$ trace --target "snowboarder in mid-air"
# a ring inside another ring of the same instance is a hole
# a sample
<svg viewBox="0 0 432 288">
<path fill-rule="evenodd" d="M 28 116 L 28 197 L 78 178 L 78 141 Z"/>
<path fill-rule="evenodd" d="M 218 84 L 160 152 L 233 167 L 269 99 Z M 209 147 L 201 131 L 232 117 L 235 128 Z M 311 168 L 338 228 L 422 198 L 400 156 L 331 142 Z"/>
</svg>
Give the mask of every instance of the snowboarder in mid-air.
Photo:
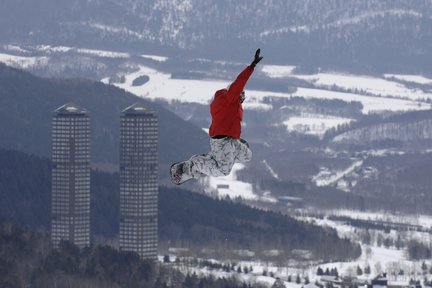
<svg viewBox="0 0 432 288">
<path fill-rule="evenodd" d="M 229 175 L 234 164 L 237 162 L 243 163 L 251 160 L 252 154 L 248 143 L 244 140 L 240 138 L 241 132 L 241 124 L 243 113 L 242 103 L 245 99 L 245 95 L 244 88 L 255 67 L 263 58 L 260 54 L 260 49 L 257 48 L 253 62 L 243 70 L 237 77 L 234 82 L 226 88 L 216 91 L 214 98 L 210 106 L 212 121 L 209 131 L 211 151 L 206 154 L 193 156 L 188 160 L 175 163 L 170 167 L 171 178 L 173 183 L 179 185 L 192 178 L 196 179 L 202 176 L 225 176 Z"/>
</svg>

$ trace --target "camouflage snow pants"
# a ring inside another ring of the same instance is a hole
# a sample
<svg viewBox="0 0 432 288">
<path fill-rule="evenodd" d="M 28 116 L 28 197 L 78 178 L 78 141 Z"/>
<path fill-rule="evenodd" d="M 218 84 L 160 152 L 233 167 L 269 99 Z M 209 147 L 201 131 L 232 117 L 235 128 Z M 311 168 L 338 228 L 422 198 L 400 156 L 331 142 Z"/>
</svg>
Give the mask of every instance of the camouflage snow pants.
<svg viewBox="0 0 432 288">
<path fill-rule="evenodd" d="M 199 178 L 203 174 L 209 176 L 226 176 L 230 174 L 232 168 L 235 163 L 243 163 L 251 160 L 252 156 L 252 152 L 249 147 L 249 145 L 244 139 L 235 139 L 228 137 L 220 139 L 216 139 L 210 138 L 211 151 L 206 154 L 192 156 L 189 160 L 186 161 L 190 169 L 191 176 L 194 178 Z"/>
</svg>

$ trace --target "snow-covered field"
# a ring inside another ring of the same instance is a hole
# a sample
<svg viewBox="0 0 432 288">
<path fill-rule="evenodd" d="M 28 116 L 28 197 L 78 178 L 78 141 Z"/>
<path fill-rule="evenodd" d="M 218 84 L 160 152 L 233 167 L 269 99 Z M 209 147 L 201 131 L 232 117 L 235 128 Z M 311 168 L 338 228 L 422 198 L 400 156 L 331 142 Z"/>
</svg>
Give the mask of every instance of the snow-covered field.
<svg viewBox="0 0 432 288">
<path fill-rule="evenodd" d="M 29 68 L 33 66 L 47 65 L 49 58 L 47 57 L 29 57 L 17 56 L 1 53 L 0 54 L 0 62 L 13 67 L 25 69 Z"/>
<path fill-rule="evenodd" d="M 124 83 L 115 83 L 115 85 L 139 96 L 152 99 L 163 99 L 169 101 L 176 101 L 206 104 L 210 102 L 215 91 L 228 86 L 232 80 L 223 81 L 207 80 L 172 79 L 170 74 L 161 72 L 154 69 L 141 65 L 135 72 L 124 75 L 126 80 Z M 399 99 L 376 96 L 368 96 L 359 94 L 344 92 L 337 92 L 324 89 L 312 88 L 298 88 L 296 92 L 292 93 L 284 93 L 269 91 L 248 90 L 245 105 L 245 109 L 255 108 L 270 109 L 269 105 L 263 103 L 263 98 L 269 96 L 287 98 L 294 96 L 309 98 L 326 99 L 338 99 L 348 102 L 357 101 L 363 103 L 363 113 L 386 111 L 400 111 L 411 110 L 430 109 L 432 105 L 416 100 L 430 97 L 432 99 L 432 94 L 425 94 L 417 93 L 419 97 L 414 99 L 407 97 L 404 99 Z M 132 84 L 135 79 L 144 75 L 149 76 L 150 81 L 140 86 L 133 86 Z M 355 82 L 356 80 L 365 85 L 368 83 L 364 77 L 355 78 L 355 76 L 349 76 L 349 81 Z M 370 78 L 370 81 L 375 82 L 369 86 L 377 88 L 378 84 L 385 80 Z M 273 66 L 267 67 L 265 65 L 262 69 L 271 75 Z M 107 78 L 102 80 L 102 82 L 108 83 L 109 79 Z M 342 76 L 334 75 L 335 81 Z M 326 74 L 326 79 L 331 79 L 330 74 Z M 276 67 L 276 73 L 283 68 Z M 380 89 L 392 88 L 389 85 Z M 289 65 L 286 71 L 291 71 Z M 416 93 L 413 90 L 412 95 Z M 363 89 L 367 89 L 366 85 Z"/>
<path fill-rule="evenodd" d="M 222 177 L 206 177 L 200 179 L 200 185 L 202 185 L 205 191 L 213 196 L 223 199 L 223 198 L 228 197 L 231 199 L 241 198 L 245 200 L 257 201 L 264 202 L 277 202 L 277 199 L 271 196 L 270 192 L 255 191 L 253 186 L 249 183 L 239 180 L 237 174 L 240 171 L 245 168 L 245 165 L 240 163 L 235 163 L 230 174 L 230 175 Z"/>
<path fill-rule="evenodd" d="M 264 65 L 262 71 L 268 76 L 274 78 L 284 78 L 291 77 L 305 80 L 313 84 L 317 87 L 328 88 L 339 88 L 347 90 L 351 90 L 355 93 L 364 94 L 370 94 L 376 96 L 384 96 L 416 100 L 431 99 L 432 97 L 432 93 L 424 92 L 420 90 L 409 88 L 402 84 L 394 81 L 390 78 L 421 84 L 432 84 L 432 78 L 428 78 L 422 75 L 384 74 L 381 78 L 363 75 L 359 75 L 336 73 L 318 73 L 309 75 L 295 74 L 295 66 L 288 66 Z"/>
<path fill-rule="evenodd" d="M 385 111 L 398 111 L 421 110 L 430 109 L 432 105 L 425 103 L 407 99 L 401 99 L 372 96 L 367 96 L 353 93 L 343 92 L 338 92 L 313 88 L 298 88 L 296 92 L 291 95 L 308 98 L 327 99 L 335 99 L 350 102 L 354 101 L 361 102 L 363 106 L 363 114 L 382 112 Z"/>
<path fill-rule="evenodd" d="M 432 85 L 432 78 L 430 78 L 420 75 L 411 75 L 391 74 L 384 74 L 384 77 L 387 78 L 393 78 L 404 81 L 411 82 L 415 83 L 420 84 Z"/>
<path fill-rule="evenodd" d="M 302 79 L 312 83 L 319 87 L 325 87 L 329 88 L 333 87 L 337 87 L 345 89 L 359 92 L 363 91 L 370 94 L 378 96 L 384 96 L 408 99 L 417 100 L 428 99 L 432 99 L 432 93 L 427 93 L 414 89 L 410 89 L 399 83 L 384 79 L 360 75 L 347 75 L 332 73 L 319 73 L 312 75 L 291 75 L 294 77 Z"/>
<path fill-rule="evenodd" d="M 324 115 L 315 114 L 311 115 L 303 115 L 289 118 L 282 123 L 287 127 L 288 131 L 292 132 L 296 131 L 305 134 L 316 135 L 322 137 L 328 129 L 337 127 L 339 125 L 346 124 L 354 120 L 352 119 L 339 117 L 335 117 Z"/>
</svg>

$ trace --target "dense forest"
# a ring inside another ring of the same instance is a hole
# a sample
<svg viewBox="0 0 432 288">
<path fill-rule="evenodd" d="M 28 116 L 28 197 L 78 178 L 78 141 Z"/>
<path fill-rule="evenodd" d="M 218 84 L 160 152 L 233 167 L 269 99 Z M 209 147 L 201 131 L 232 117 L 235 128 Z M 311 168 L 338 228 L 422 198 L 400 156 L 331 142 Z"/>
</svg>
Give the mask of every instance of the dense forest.
<svg viewBox="0 0 432 288">
<path fill-rule="evenodd" d="M 256 252 L 258 258 L 264 250 L 275 249 L 285 251 L 280 256 L 286 259 L 293 257 L 291 251 L 300 249 L 310 251 L 315 259 L 330 260 L 355 258 L 360 255 L 360 247 L 345 239 L 340 239 L 335 230 L 304 223 L 278 213 L 256 209 L 233 201 L 218 200 L 202 195 L 179 189 L 169 188 L 161 186 L 159 190 L 159 230 L 160 246 L 162 250 L 169 246 L 188 247 L 192 253 L 197 253 L 204 248 L 213 251 L 211 256 L 228 257 L 230 251 L 237 249 L 248 249 Z M 49 160 L 14 151 L 0 150 L 0 162 L 2 163 L 0 171 L 0 197 L 5 200 L 0 203 L 1 216 L 44 231 L 49 230 L 50 220 L 50 164 Z M 110 240 L 115 239 L 118 233 L 119 206 L 118 201 L 119 174 L 111 174 L 93 170 L 91 178 L 92 197 L 91 224 L 94 237 Z"/>
<path fill-rule="evenodd" d="M 263 287 L 259 285 L 253 286 L 242 281 L 235 277 L 217 278 L 210 276 L 198 276 L 193 273 L 182 273 L 180 268 L 168 263 L 157 263 L 149 261 L 140 260 L 137 254 L 126 252 L 121 252 L 108 246 L 93 246 L 81 250 L 68 242 L 62 242 L 58 251 L 51 248 L 49 237 L 44 233 L 36 233 L 21 225 L 12 224 L 8 221 L 0 220 L 0 287 L 14 288 L 19 287 L 52 288 L 73 287 L 112 288 L 125 287 L 132 288 L 136 287 L 147 288 L 191 288 L 195 287 L 222 288 L 242 288 Z"/>
</svg>

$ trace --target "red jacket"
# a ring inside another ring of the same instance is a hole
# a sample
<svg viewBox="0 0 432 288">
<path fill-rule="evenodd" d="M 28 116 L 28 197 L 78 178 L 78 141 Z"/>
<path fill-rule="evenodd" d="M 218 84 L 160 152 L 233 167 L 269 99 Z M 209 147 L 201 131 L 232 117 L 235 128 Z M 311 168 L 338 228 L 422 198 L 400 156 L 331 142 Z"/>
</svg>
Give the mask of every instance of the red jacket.
<svg viewBox="0 0 432 288">
<path fill-rule="evenodd" d="M 248 66 L 239 74 L 234 82 L 230 85 L 228 89 L 223 89 L 216 91 L 214 98 L 210 106 L 210 111 L 212 118 L 212 122 L 209 131 L 209 136 L 212 137 L 218 135 L 226 135 L 236 139 L 240 138 L 241 130 L 241 124 L 243 113 L 242 105 L 240 102 L 240 95 L 254 70 L 253 66 Z"/>
</svg>

